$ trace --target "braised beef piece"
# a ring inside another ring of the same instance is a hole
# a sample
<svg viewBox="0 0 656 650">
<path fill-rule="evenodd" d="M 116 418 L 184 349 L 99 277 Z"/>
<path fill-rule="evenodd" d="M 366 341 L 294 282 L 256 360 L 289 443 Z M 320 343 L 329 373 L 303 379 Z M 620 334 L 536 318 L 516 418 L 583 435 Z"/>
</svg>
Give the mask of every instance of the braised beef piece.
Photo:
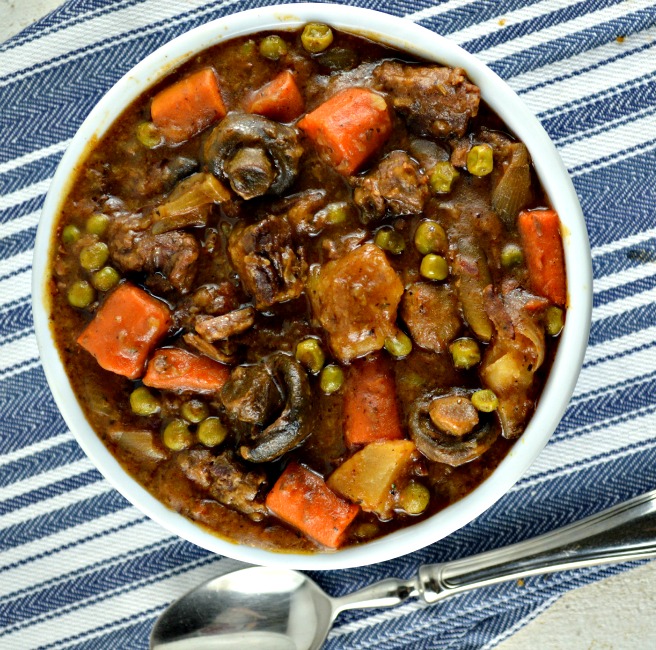
<svg viewBox="0 0 656 650">
<path fill-rule="evenodd" d="M 327 191 L 320 189 L 310 189 L 285 198 L 271 206 L 271 212 L 284 214 L 298 236 L 314 236 L 319 234 L 326 224 L 326 213 L 321 209 L 327 204 Z"/>
<path fill-rule="evenodd" d="M 193 294 L 184 297 L 177 305 L 173 315 L 175 327 L 190 330 L 194 330 L 197 317 L 201 315 L 215 316 L 225 314 L 239 307 L 242 297 L 237 287 L 230 282 L 224 281 L 219 283 L 205 284 L 196 289 Z"/>
<path fill-rule="evenodd" d="M 233 311 L 219 316 L 211 317 L 201 317 L 197 319 L 196 326 L 196 331 L 208 341 L 215 341 L 228 338 L 241 333 L 252 327 L 255 321 L 255 311 L 251 306 L 246 308 Z"/>
<path fill-rule="evenodd" d="M 419 163 L 424 172 L 428 173 L 433 170 L 437 163 L 449 160 L 449 153 L 445 147 L 439 145 L 433 141 L 421 138 L 413 138 L 409 144 L 409 152 Z"/>
<path fill-rule="evenodd" d="M 154 235 L 149 231 L 150 221 L 140 215 L 131 215 L 119 216 L 109 224 L 107 235 L 107 241 L 112 261 L 122 272 L 145 272 L 150 274 L 161 273 L 164 277 L 155 278 L 159 282 L 166 280 L 164 288 L 172 288 L 182 293 L 187 293 L 192 287 L 196 272 L 196 267 L 200 249 L 200 245 L 194 236 L 186 232 L 174 231 Z"/>
<path fill-rule="evenodd" d="M 467 165 L 467 156 L 473 144 L 471 136 L 455 139 L 450 141 L 451 147 L 451 152 L 450 161 L 453 166 L 458 168 L 465 169 Z"/>
<path fill-rule="evenodd" d="M 469 119 L 477 115 L 480 98 L 480 92 L 477 86 L 468 81 L 464 70 L 436 66 L 418 67 L 391 61 L 385 61 L 374 70 L 373 75 L 380 89 L 390 94 L 393 106 L 406 120 L 411 129 L 420 135 L 431 135 L 442 138 L 452 135 L 464 136 Z"/>
<path fill-rule="evenodd" d="M 451 288 L 445 285 L 437 285 L 424 282 L 419 282 L 412 285 L 405 291 L 401 304 L 401 316 L 407 326 L 412 338 L 418 345 L 435 352 L 445 352 L 448 345 L 455 337 L 461 327 L 458 303 L 455 295 Z"/>
<path fill-rule="evenodd" d="M 357 186 L 354 192 L 354 201 L 362 209 L 361 220 L 366 224 L 389 215 L 395 216 L 421 214 L 425 204 L 429 197 L 428 180 L 415 161 L 405 151 L 394 151 L 387 156 L 370 172 L 365 177 L 354 179 Z"/>
<path fill-rule="evenodd" d="M 244 289 L 253 299 L 257 309 L 264 310 L 276 303 L 298 298 L 303 291 L 307 269 L 306 254 L 303 246 L 295 244 L 291 226 L 284 218 L 272 216 L 250 226 L 239 224 L 229 236 L 228 251 L 232 264 L 240 278 Z"/>
<path fill-rule="evenodd" d="M 221 504 L 245 514 L 256 520 L 262 520 L 268 513 L 261 497 L 267 485 L 267 478 L 264 471 L 248 467 L 237 459 L 232 452 L 226 451 L 216 456 L 209 450 L 196 449 L 179 452 L 175 458 L 186 477 Z"/>
<path fill-rule="evenodd" d="M 197 171 L 198 167 L 198 161 L 187 156 L 177 156 L 171 159 L 165 159 L 158 165 L 147 165 L 129 164 L 112 166 L 109 170 L 109 182 L 110 190 L 120 189 L 120 193 L 124 200 L 134 200 L 143 205 L 144 200 L 166 192 L 180 180 Z"/>
</svg>

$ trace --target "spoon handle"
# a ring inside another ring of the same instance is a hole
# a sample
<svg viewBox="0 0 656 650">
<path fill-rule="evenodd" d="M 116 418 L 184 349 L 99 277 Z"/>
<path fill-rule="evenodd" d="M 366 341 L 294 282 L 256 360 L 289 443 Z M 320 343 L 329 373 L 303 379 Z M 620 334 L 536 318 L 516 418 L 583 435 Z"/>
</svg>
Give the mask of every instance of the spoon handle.
<svg viewBox="0 0 656 650">
<path fill-rule="evenodd" d="M 579 521 L 535 538 L 470 557 L 440 564 L 421 566 L 419 571 L 420 590 L 427 603 L 431 603 L 467 590 L 534 575 L 616 562 L 622 562 L 656 557 L 656 491 L 651 491 Z"/>
</svg>

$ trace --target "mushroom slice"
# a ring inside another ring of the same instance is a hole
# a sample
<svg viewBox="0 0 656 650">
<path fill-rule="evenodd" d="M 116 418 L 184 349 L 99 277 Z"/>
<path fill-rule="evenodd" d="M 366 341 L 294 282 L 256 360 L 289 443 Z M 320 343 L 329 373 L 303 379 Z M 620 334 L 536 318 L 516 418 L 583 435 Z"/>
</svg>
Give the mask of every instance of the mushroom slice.
<svg viewBox="0 0 656 650">
<path fill-rule="evenodd" d="M 410 435 L 417 448 L 428 459 L 455 467 L 476 459 L 488 450 L 500 435 L 500 428 L 494 420 L 488 419 L 479 425 L 469 426 L 473 421 L 466 407 L 461 414 L 449 404 L 440 405 L 435 402 L 457 399 L 469 401 L 470 391 L 456 390 L 448 394 L 442 395 L 432 393 L 425 397 L 417 400 L 410 409 L 409 420 Z M 436 427 L 434 421 L 444 425 L 444 429 Z M 466 426 L 462 423 L 467 420 Z"/>
<path fill-rule="evenodd" d="M 287 126 L 258 115 L 234 112 L 227 115 L 209 135 L 204 146 L 204 159 L 210 170 L 218 177 L 228 180 L 232 188 L 238 195 L 247 200 L 266 194 L 281 194 L 293 183 L 298 172 L 298 164 L 303 151 L 299 143 L 299 132 L 293 127 Z"/>
<path fill-rule="evenodd" d="M 232 372 L 230 380 L 225 384 L 221 392 L 221 400 L 229 416 L 245 423 L 262 425 L 283 407 L 283 400 L 279 389 L 265 364 L 261 364 L 237 366 Z"/>
<path fill-rule="evenodd" d="M 239 452 L 245 460 L 257 463 L 273 461 L 303 443 L 310 433 L 308 415 L 311 393 L 307 376 L 301 365 L 292 357 L 283 353 L 275 353 L 256 366 L 242 366 L 235 369 L 222 391 L 221 399 L 230 416 L 251 425 Z M 263 426 L 283 404 L 282 411 L 275 421 L 267 427 Z"/>
</svg>

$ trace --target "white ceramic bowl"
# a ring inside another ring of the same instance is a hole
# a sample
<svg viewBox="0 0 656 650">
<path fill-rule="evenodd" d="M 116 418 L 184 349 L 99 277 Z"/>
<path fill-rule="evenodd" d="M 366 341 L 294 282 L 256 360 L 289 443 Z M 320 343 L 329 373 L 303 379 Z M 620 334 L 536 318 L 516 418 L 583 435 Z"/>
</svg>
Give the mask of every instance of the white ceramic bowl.
<svg viewBox="0 0 656 650">
<path fill-rule="evenodd" d="M 583 359 L 589 331 L 592 286 L 590 252 L 583 216 L 572 184 L 557 151 L 541 125 L 509 87 L 485 65 L 453 43 L 420 26 L 386 14 L 343 5 L 297 4 L 265 7 L 238 13 L 203 25 L 167 43 L 138 64 L 109 90 L 83 123 L 61 161 L 47 195 L 37 233 L 33 270 L 33 297 L 35 328 L 44 370 L 59 409 L 83 449 L 110 483 L 136 506 L 167 529 L 208 550 L 249 563 L 305 569 L 336 569 L 370 564 L 401 556 L 437 541 L 470 522 L 506 493 L 536 458 L 555 429 L 569 402 Z M 224 40 L 266 30 L 298 28 L 308 21 L 326 22 L 341 30 L 357 33 L 442 64 L 464 68 L 485 99 L 529 149 L 538 175 L 563 225 L 569 296 L 569 308 L 557 355 L 535 414 L 523 435 L 491 477 L 469 495 L 429 519 L 362 546 L 316 555 L 276 553 L 231 543 L 209 533 L 161 504 L 123 470 L 88 424 L 67 380 L 48 322 L 49 304 L 47 289 L 48 266 L 53 227 L 77 165 L 83 161 L 88 141 L 101 137 L 126 106 L 148 88 L 194 54 Z"/>
</svg>

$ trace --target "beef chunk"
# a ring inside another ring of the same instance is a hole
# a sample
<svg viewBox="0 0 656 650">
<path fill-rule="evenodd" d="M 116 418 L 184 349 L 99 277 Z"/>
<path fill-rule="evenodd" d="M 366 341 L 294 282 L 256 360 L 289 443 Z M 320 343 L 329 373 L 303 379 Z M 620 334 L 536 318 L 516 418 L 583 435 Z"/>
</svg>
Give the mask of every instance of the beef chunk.
<svg viewBox="0 0 656 650">
<path fill-rule="evenodd" d="M 423 282 L 419 282 L 412 285 L 404 294 L 401 305 L 401 315 L 408 328 L 413 339 L 420 346 L 438 353 L 443 352 L 456 335 L 461 325 L 456 297 L 451 289 L 444 285 L 439 286 Z"/>
<path fill-rule="evenodd" d="M 420 214 L 429 196 L 426 176 L 408 154 L 402 151 L 394 151 L 383 159 L 378 166 L 363 178 L 355 180 L 359 186 L 355 189 L 354 196 L 355 203 L 362 209 L 362 221 L 366 223 L 383 218 L 387 215 L 398 216 Z"/>
<path fill-rule="evenodd" d="M 210 496 L 221 504 L 245 514 L 256 520 L 261 520 L 268 513 L 261 497 L 267 482 L 266 474 L 262 470 L 248 468 L 230 452 L 226 451 L 216 456 L 209 450 L 186 450 L 177 454 L 176 459 L 185 476 L 198 487 L 207 491 Z"/>
<path fill-rule="evenodd" d="M 304 247 L 294 244 L 292 229 L 288 222 L 282 217 L 271 216 L 253 225 L 236 227 L 230 235 L 228 249 L 231 261 L 241 280 L 244 289 L 253 299 L 257 309 L 264 310 L 276 303 L 290 300 L 299 297 L 303 291 L 307 269 L 307 265 Z"/>
<path fill-rule="evenodd" d="M 314 316 L 327 332 L 331 348 L 336 357 L 342 361 L 348 361 L 382 348 L 386 337 L 395 332 L 396 311 L 403 292 L 403 285 L 381 249 L 371 243 L 356 248 L 340 259 L 329 262 L 322 267 L 317 277 L 312 277 L 310 284 L 310 295 Z"/>
<path fill-rule="evenodd" d="M 227 338 L 245 331 L 253 325 L 255 320 L 255 312 L 253 308 L 247 306 L 247 308 L 236 310 L 223 315 L 212 317 L 199 319 L 196 324 L 196 331 L 208 341 L 214 341 Z"/>
<path fill-rule="evenodd" d="M 167 279 L 167 285 L 182 293 L 187 293 L 191 288 L 195 277 L 197 261 L 201 247 L 193 235 L 178 231 L 173 231 L 154 235 L 149 231 L 150 219 L 131 214 L 118 217 L 110 223 L 108 230 L 108 246 L 113 263 L 123 272 L 143 272 L 151 274 L 159 272 Z"/>
<path fill-rule="evenodd" d="M 435 66 L 417 67 L 388 61 L 383 63 L 374 70 L 374 78 L 380 89 L 390 93 L 394 108 L 405 117 L 410 128 L 420 135 L 444 138 L 452 134 L 464 136 L 469 119 L 477 115 L 480 98 L 479 88 L 467 80 L 464 70 Z"/>
<path fill-rule="evenodd" d="M 197 317 L 205 315 L 216 316 L 225 314 L 240 307 L 242 297 L 236 286 L 227 281 L 218 283 L 204 284 L 196 289 L 193 293 L 180 300 L 173 315 L 175 327 L 190 330 L 194 330 Z"/>
</svg>

